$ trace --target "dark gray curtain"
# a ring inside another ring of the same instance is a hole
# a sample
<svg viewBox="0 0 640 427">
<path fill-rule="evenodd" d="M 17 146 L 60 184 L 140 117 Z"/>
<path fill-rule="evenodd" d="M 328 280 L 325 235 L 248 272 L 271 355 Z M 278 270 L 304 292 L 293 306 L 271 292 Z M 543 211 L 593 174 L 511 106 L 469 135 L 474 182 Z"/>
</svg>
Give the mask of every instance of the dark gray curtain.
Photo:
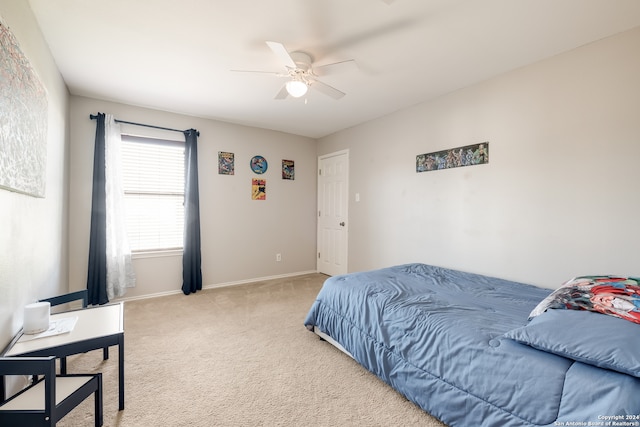
<svg viewBox="0 0 640 427">
<path fill-rule="evenodd" d="M 88 303 L 92 305 L 104 304 L 109 301 L 106 288 L 107 269 L 106 264 L 106 205 L 105 182 L 105 114 L 98 113 L 96 129 L 93 174 L 92 208 L 91 213 L 90 238 L 87 285 L 88 293 Z"/>
<path fill-rule="evenodd" d="M 192 293 L 202 289 L 200 224 L 199 207 L 198 171 L 197 152 L 197 138 L 199 134 L 196 130 L 192 129 L 185 131 L 185 182 L 184 227 L 183 272 L 183 282 L 182 289 L 185 295 Z"/>
</svg>

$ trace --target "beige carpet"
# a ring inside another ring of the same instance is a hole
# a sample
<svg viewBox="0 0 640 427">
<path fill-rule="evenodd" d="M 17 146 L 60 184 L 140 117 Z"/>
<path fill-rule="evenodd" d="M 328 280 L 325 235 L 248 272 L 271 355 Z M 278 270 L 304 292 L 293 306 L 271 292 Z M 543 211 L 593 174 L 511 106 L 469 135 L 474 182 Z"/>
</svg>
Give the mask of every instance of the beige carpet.
<svg viewBox="0 0 640 427">
<path fill-rule="evenodd" d="M 117 350 L 112 346 L 110 360 L 103 361 L 99 350 L 69 358 L 69 373 L 103 371 L 104 391 L 104 425 L 134 427 L 227 426 L 444 426 L 363 368 L 350 358 L 305 329 L 303 321 L 326 276 L 313 274 L 298 277 L 202 291 L 188 296 L 178 295 L 125 302 L 125 409 L 118 412 L 117 385 Z M 93 406 L 90 398 L 64 418 L 58 426 L 93 426 Z"/>
</svg>

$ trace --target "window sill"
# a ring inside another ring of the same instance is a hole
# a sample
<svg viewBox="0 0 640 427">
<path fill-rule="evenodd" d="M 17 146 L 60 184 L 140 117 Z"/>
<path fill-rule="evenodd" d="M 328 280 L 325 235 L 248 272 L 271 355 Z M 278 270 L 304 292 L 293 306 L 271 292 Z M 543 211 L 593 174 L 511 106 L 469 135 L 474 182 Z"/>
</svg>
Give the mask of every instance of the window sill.
<svg viewBox="0 0 640 427">
<path fill-rule="evenodd" d="M 132 259 L 156 258 L 163 257 L 174 257 L 183 255 L 183 249 L 175 249 L 171 250 L 148 251 L 134 252 L 132 254 Z"/>
</svg>

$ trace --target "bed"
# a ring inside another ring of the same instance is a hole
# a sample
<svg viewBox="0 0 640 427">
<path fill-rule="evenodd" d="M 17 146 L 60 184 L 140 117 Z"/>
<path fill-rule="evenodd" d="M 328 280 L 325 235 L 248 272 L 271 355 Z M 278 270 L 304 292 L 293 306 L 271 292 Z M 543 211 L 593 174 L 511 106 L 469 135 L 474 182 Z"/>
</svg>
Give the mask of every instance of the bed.
<svg viewBox="0 0 640 427">
<path fill-rule="evenodd" d="M 363 366 L 424 410 L 450 426 L 502 426 L 617 425 L 640 426 L 640 326 L 633 319 L 623 318 L 625 313 L 635 316 L 640 310 L 627 307 L 616 309 L 606 300 L 603 311 L 585 297 L 596 276 L 570 281 L 555 290 L 423 264 L 408 264 L 378 270 L 331 277 L 326 280 L 304 322 L 305 326 L 341 349 Z M 640 292 L 637 279 L 615 278 L 626 292 L 619 300 L 639 302 Z"/>
</svg>

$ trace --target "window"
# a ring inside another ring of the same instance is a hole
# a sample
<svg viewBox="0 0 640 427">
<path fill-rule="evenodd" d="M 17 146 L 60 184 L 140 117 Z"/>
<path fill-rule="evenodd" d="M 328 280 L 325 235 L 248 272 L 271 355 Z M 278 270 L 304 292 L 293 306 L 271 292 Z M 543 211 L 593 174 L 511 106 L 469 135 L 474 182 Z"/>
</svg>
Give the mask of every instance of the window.
<svg viewBox="0 0 640 427">
<path fill-rule="evenodd" d="M 183 245 L 184 201 L 184 143 L 180 142 L 122 135 L 123 181 L 126 215 L 126 228 L 132 252 L 159 251 L 181 249 Z"/>
</svg>

